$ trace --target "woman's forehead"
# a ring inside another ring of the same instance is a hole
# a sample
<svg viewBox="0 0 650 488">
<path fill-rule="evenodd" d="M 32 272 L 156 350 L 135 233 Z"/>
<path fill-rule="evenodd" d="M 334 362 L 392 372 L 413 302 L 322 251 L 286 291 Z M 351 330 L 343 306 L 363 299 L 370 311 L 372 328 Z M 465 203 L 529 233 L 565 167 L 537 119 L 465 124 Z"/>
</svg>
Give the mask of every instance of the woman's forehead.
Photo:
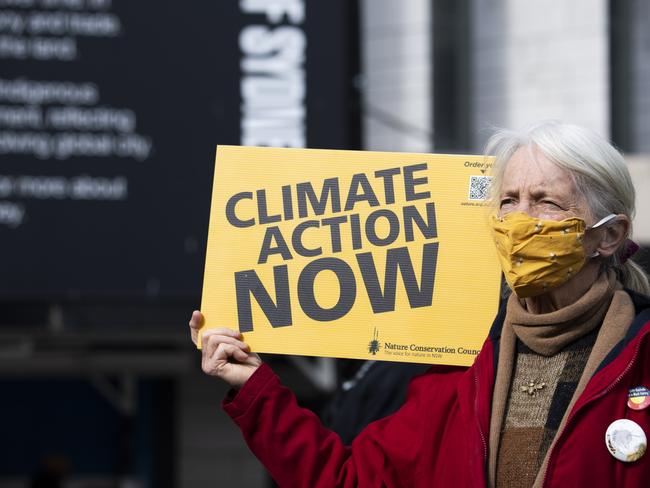
<svg viewBox="0 0 650 488">
<path fill-rule="evenodd" d="M 527 189 L 553 191 L 564 191 L 573 192 L 575 189 L 573 177 L 569 172 L 549 160 L 541 151 L 521 146 L 506 163 L 503 175 L 503 191 Z"/>
</svg>

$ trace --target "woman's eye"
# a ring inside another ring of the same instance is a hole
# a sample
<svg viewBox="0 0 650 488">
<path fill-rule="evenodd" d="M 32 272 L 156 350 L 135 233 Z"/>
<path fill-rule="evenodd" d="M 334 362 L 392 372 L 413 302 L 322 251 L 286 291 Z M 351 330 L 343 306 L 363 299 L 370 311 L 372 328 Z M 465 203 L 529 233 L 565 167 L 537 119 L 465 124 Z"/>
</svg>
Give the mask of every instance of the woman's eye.
<svg viewBox="0 0 650 488">
<path fill-rule="evenodd" d="M 562 210 L 563 210 L 561 206 L 560 205 L 553 201 L 547 200 L 543 200 L 542 203 L 549 206 Z"/>
<path fill-rule="evenodd" d="M 507 205 L 509 205 L 513 203 L 513 199 L 509 198 L 505 198 L 507 199 L 502 199 L 500 203 L 500 206 L 503 207 Z"/>
</svg>

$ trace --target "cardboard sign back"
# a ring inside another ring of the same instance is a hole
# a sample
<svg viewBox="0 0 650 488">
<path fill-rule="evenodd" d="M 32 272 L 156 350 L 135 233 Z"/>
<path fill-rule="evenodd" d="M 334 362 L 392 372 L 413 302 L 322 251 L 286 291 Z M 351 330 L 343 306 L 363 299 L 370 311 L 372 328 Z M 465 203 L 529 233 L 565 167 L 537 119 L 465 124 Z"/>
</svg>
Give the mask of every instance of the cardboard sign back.
<svg viewBox="0 0 650 488">
<path fill-rule="evenodd" d="M 488 208 L 486 198 L 492 159 L 474 156 L 218 146 L 217 152 L 202 301 L 205 328 L 222 327 L 239 328 L 254 352 L 460 365 L 469 365 L 479 351 L 498 308 L 501 273 L 487 225 Z"/>
</svg>

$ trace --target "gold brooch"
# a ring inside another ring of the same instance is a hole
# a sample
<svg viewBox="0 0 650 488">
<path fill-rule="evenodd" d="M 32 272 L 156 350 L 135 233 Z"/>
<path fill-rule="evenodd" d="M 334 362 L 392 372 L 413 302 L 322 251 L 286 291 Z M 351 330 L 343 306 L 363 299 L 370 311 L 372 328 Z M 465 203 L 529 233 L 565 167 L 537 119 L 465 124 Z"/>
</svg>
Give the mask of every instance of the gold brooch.
<svg viewBox="0 0 650 488">
<path fill-rule="evenodd" d="M 521 386 L 520 389 L 523 392 L 525 392 L 532 396 L 536 394 L 537 390 L 541 390 L 542 389 L 546 386 L 546 383 L 542 382 L 538 383 L 534 381 L 530 381 L 526 384 Z"/>
</svg>

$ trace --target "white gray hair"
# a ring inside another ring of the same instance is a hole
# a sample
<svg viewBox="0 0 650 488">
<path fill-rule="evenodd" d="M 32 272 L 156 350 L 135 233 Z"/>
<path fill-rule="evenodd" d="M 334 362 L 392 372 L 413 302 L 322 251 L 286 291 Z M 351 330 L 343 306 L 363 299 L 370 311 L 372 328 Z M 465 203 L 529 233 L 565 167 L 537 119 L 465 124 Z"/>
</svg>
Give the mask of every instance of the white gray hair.
<svg viewBox="0 0 650 488">
<path fill-rule="evenodd" d="M 576 188 L 584 198 L 593 217 L 597 220 L 611 213 L 627 215 L 632 221 L 635 213 L 635 190 L 622 154 L 606 140 L 593 131 L 577 126 L 554 121 L 543 121 L 528 126 L 519 131 L 499 129 L 487 142 L 485 154 L 494 156 L 491 187 L 492 203 L 496 204 L 500 193 L 505 169 L 512 155 L 520 148 L 536 149 L 552 162 L 571 174 Z M 626 252 L 626 242 L 617 251 L 604 265 L 616 268 L 623 286 L 645 294 L 650 294 L 650 286 L 647 275 L 641 267 L 630 259 L 621 259 Z"/>
</svg>

